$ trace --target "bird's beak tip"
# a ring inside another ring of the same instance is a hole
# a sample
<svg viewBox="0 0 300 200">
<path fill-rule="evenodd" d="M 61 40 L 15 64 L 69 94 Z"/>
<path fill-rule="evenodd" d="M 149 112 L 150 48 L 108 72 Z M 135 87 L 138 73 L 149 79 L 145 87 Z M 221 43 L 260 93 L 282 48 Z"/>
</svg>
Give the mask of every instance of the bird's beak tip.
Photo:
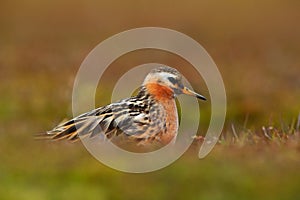
<svg viewBox="0 0 300 200">
<path fill-rule="evenodd" d="M 205 97 L 201 95 L 200 95 L 195 96 L 199 99 L 206 101 L 207 100 L 206 97 Z"/>
<path fill-rule="evenodd" d="M 203 96 L 191 90 L 186 87 L 184 87 L 182 91 L 183 93 L 184 94 L 196 97 L 196 98 L 206 101 L 207 99 Z"/>
</svg>

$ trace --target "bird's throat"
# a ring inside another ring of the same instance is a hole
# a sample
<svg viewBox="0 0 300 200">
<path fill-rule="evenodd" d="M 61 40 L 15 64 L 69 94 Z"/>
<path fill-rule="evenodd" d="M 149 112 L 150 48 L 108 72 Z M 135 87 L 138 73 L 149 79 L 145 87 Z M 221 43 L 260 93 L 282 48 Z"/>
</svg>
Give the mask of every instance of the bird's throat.
<svg viewBox="0 0 300 200">
<path fill-rule="evenodd" d="M 173 90 L 169 88 L 156 83 L 149 83 L 145 85 L 145 86 L 149 94 L 153 96 L 156 100 L 160 101 L 173 100 L 174 98 L 174 94 Z"/>
</svg>

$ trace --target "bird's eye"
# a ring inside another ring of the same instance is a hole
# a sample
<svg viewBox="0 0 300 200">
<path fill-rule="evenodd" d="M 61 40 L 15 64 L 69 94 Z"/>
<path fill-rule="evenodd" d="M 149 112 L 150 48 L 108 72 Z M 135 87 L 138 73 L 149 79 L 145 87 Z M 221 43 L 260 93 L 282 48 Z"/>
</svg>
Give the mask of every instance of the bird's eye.
<svg viewBox="0 0 300 200">
<path fill-rule="evenodd" d="M 171 83 L 175 85 L 177 81 L 176 79 L 172 77 L 168 77 L 168 79 Z"/>
</svg>

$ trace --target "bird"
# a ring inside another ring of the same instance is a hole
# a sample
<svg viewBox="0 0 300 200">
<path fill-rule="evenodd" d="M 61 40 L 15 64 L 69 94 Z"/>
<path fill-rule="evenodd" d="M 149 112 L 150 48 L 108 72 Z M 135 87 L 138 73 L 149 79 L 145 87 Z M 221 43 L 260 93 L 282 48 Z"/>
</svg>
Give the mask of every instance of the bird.
<svg viewBox="0 0 300 200">
<path fill-rule="evenodd" d="M 175 100 L 177 96 L 183 94 L 195 97 L 202 100 L 206 100 L 205 97 L 184 86 L 183 81 L 183 77 L 179 71 L 168 66 L 160 66 L 151 70 L 146 76 L 136 95 L 92 110 L 60 124 L 53 128 L 53 129 L 42 134 L 43 137 L 52 140 L 61 140 L 78 141 L 81 137 L 100 138 L 111 141 L 115 144 L 119 145 L 126 149 L 127 145 L 135 148 L 128 148 L 129 150 L 136 149 L 154 149 L 159 148 L 169 143 L 176 138 L 179 126 L 178 119 L 178 114 Z"/>
</svg>

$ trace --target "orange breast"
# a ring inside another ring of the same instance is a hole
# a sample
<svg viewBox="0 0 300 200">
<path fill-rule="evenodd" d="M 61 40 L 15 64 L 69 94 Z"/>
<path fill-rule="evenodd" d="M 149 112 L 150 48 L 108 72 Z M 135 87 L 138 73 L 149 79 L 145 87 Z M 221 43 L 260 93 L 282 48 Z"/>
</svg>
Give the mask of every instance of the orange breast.
<svg viewBox="0 0 300 200">
<path fill-rule="evenodd" d="M 176 136 L 178 128 L 178 119 L 176 103 L 175 102 L 173 90 L 167 87 L 165 87 L 155 83 L 151 83 L 146 85 L 146 87 L 149 93 L 154 96 L 155 99 L 163 106 L 166 113 L 166 119 L 167 132 L 163 134 L 162 134 L 160 139 L 163 144 L 167 144 L 168 143 Z"/>
</svg>

